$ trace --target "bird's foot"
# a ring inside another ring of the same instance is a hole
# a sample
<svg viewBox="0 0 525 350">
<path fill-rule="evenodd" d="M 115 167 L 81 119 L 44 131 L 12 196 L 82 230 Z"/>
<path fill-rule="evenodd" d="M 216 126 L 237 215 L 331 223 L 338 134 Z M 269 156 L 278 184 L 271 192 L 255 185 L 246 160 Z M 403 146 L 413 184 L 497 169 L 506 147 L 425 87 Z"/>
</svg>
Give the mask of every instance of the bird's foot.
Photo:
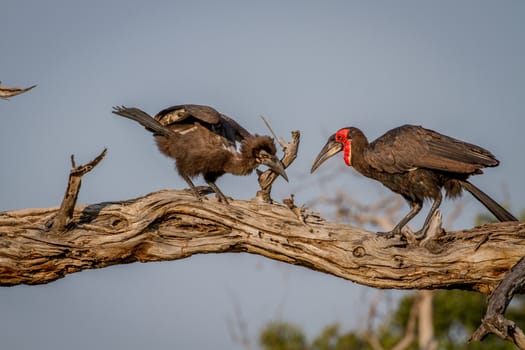
<svg viewBox="0 0 525 350">
<path fill-rule="evenodd" d="M 207 181 L 208 184 L 215 193 L 217 198 L 219 202 L 221 202 L 225 204 L 229 204 L 229 200 L 222 192 L 215 183 L 211 181 Z M 229 198 L 232 200 L 234 199 Z"/>
<path fill-rule="evenodd" d="M 195 197 L 201 201 L 205 198 L 205 196 L 214 192 L 212 188 L 208 186 L 196 186 L 185 190 L 188 190 L 192 192 Z"/>
<path fill-rule="evenodd" d="M 218 201 L 223 203 L 226 204 L 230 204 L 229 201 L 234 199 L 230 198 L 228 198 L 221 193 L 216 193 L 216 197 Z"/>
</svg>

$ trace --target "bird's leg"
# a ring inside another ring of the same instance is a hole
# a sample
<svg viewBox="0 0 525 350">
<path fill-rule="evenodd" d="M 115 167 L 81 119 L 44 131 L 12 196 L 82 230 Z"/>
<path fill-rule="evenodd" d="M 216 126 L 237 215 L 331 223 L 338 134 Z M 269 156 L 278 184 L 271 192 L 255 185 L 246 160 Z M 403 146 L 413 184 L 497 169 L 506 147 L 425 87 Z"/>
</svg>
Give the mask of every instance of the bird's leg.
<svg viewBox="0 0 525 350">
<path fill-rule="evenodd" d="M 426 233 L 429 224 L 431 219 L 435 212 L 439 207 L 441 203 L 442 199 L 442 195 L 440 190 L 436 198 L 435 198 L 431 208 L 429 212 L 421 229 L 417 232 L 415 236 L 419 239 L 423 238 Z"/>
<path fill-rule="evenodd" d="M 186 181 L 190 188 L 190 189 L 194 195 L 197 199 L 202 200 L 203 198 L 203 197 L 194 184 L 190 178 L 186 175 L 182 175 L 183 179 Z"/>
<path fill-rule="evenodd" d="M 226 204 L 229 204 L 229 202 L 225 195 L 222 192 L 215 183 L 216 182 L 206 180 L 206 181 L 208 184 L 214 191 L 220 202 L 222 202 Z"/>
<path fill-rule="evenodd" d="M 378 233 L 381 234 L 385 236 L 385 238 L 392 238 L 397 234 L 403 236 L 402 232 L 402 228 L 416 215 L 418 214 L 422 207 L 422 204 L 418 202 L 410 202 L 411 208 L 411 209 L 407 215 L 400 220 L 400 221 L 391 231 L 387 232 L 382 232 Z"/>
</svg>

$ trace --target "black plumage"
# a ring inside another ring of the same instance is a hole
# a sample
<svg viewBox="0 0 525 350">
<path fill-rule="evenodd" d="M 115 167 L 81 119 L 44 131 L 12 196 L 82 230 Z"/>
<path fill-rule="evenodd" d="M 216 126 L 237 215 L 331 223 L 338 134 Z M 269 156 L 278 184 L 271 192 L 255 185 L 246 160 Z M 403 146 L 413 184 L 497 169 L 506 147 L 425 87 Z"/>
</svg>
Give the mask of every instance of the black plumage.
<svg viewBox="0 0 525 350">
<path fill-rule="evenodd" d="M 154 134 L 158 148 L 166 156 L 175 159 L 177 171 L 188 184 L 195 195 L 201 197 L 191 179 L 198 175 L 203 175 L 204 179 L 215 192 L 221 201 L 228 202 L 226 198 L 215 183 L 218 177 L 226 173 L 237 175 L 248 175 L 257 167 L 263 163 L 288 180 L 282 164 L 276 157 L 276 149 L 273 139 L 268 136 L 253 135 L 228 116 L 221 114 L 212 107 L 200 105 L 187 104 L 170 107 L 159 112 L 153 118 L 145 112 L 137 108 L 114 107 L 113 113 L 133 120 L 138 122 Z M 241 144 L 237 151 L 237 143 Z"/>
<path fill-rule="evenodd" d="M 405 225 L 421 210 L 424 200 L 428 198 L 434 201 L 421 231 L 425 231 L 433 214 L 438 208 L 442 200 L 442 188 L 448 197 L 460 196 L 463 188 L 467 190 L 501 221 L 517 221 L 515 217 L 495 201 L 467 180 L 471 175 L 481 174 L 484 167 L 495 167 L 500 163 L 490 152 L 478 146 L 459 140 L 419 126 L 405 125 L 389 131 L 370 143 L 362 131 L 354 127 L 343 128 L 330 137 L 328 141 L 315 160 L 311 169 L 313 173 L 324 161 L 343 150 L 345 164 L 353 167 L 364 176 L 377 180 L 393 191 L 402 195 L 411 207 L 410 211 L 394 228 L 389 234 L 398 234 Z"/>
</svg>

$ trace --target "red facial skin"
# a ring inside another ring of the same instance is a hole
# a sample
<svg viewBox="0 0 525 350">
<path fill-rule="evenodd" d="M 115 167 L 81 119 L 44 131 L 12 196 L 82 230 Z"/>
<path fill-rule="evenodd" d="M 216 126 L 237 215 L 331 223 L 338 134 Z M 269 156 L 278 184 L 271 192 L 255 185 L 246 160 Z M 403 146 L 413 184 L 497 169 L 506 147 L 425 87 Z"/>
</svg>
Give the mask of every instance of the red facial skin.
<svg viewBox="0 0 525 350">
<path fill-rule="evenodd" d="M 349 130 L 345 128 L 346 129 L 340 129 L 335 135 L 335 141 L 339 143 L 343 144 L 344 160 L 347 166 L 351 166 L 351 139 L 348 138 L 348 132 Z"/>
</svg>

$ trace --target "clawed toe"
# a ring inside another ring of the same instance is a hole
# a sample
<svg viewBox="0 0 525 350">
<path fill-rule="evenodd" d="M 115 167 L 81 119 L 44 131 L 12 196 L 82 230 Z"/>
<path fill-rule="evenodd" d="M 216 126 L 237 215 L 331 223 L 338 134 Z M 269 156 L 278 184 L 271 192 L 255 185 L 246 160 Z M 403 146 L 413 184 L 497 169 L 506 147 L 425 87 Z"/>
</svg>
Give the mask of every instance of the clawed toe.
<svg viewBox="0 0 525 350">
<path fill-rule="evenodd" d="M 216 197 L 218 201 L 223 203 L 226 204 L 230 204 L 229 201 L 234 199 L 230 198 L 229 198 L 221 194 L 218 193 L 217 192 Z"/>
<path fill-rule="evenodd" d="M 214 190 L 209 186 L 196 186 L 195 191 L 200 197 L 203 197 L 209 194 L 214 193 Z"/>
<path fill-rule="evenodd" d="M 208 186 L 196 186 L 185 190 L 190 191 L 191 191 L 194 196 L 199 200 L 201 201 L 206 198 L 205 196 L 214 192 L 212 188 Z"/>
</svg>

